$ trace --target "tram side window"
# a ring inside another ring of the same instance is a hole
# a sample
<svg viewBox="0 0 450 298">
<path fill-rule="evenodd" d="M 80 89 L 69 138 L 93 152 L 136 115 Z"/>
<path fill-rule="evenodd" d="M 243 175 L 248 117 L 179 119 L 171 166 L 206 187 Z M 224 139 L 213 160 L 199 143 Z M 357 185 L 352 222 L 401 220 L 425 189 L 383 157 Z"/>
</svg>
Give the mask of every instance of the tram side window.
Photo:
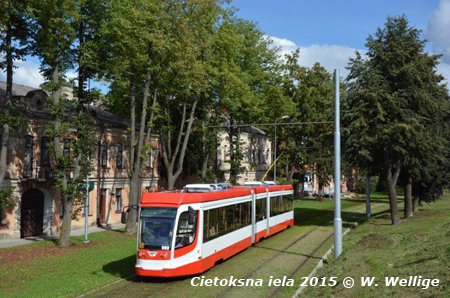
<svg viewBox="0 0 450 298">
<path fill-rule="evenodd" d="M 286 205 L 285 207 L 286 202 L 285 197 L 281 196 L 279 198 L 279 214 L 284 213 L 286 210 Z"/>
<path fill-rule="evenodd" d="M 281 196 L 271 197 L 270 214 L 271 216 L 275 216 L 293 210 L 293 196 L 291 195 L 284 195 L 286 196 Z"/>
<path fill-rule="evenodd" d="M 225 234 L 226 230 L 226 207 L 220 207 L 222 208 L 218 208 L 218 231 L 219 235 L 221 235 Z"/>
<path fill-rule="evenodd" d="M 251 224 L 252 218 L 252 207 L 251 202 L 247 202 L 245 203 L 246 205 L 246 223 L 247 225 Z"/>
<path fill-rule="evenodd" d="M 226 207 L 227 209 L 227 223 L 226 230 L 229 231 L 234 229 L 234 205 L 231 205 Z"/>
<path fill-rule="evenodd" d="M 265 219 L 266 215 L 266 198 L 264 198 L 256 200 L 256 221 L 260 221 Z"/>
<path fill-rule="evenodd" d="M 278 212 L 276 197 L 271 197 L 270 200 L 270 216 L 274 216 L 278 215 Z"/>
<path fill-rule="evenodd" d="M 224 207 L 204 211 L 204 224 L 203 228 L 204 234 L 204 243 L 212 239 L 226 234 L 240 228 L 247 226 L 251 224 L 251 202 L 242 203 L 231 205 Z"/>
<path fill-rule="evenodd" d="M 243 208 L 243 204 L 235 204 L 234 207 L 234 228 L 237 229 L 241 227 L 242 219 L 242 214 L 241 209 Z"/>
<path fill-rule="evenodd" d="M 197 219 L 197 215 L 195 216 L 193 224 L 189 225 L 189 212 L 187 211 L 182 213 L 181 213 L 178 224 L 177 237 L 176 235 L 175 245 L 175 249 L 179 248 L 192 244 L 195 239 L 196 235 Z"/>
<path fill-rule="evenodd" d="M 292 211 L 293 209 L 293 195 L 288 195 L 286 196 L 285 196 L 287 207 L 286 211 Z"/>
<path fill-rule="evenodd" d="M 208 239 L 216 237 L 218 234 L 218 209 L 211 209 L 213 210 L 208 210 L 204 212 L 204 239 Z"/>
</svg>

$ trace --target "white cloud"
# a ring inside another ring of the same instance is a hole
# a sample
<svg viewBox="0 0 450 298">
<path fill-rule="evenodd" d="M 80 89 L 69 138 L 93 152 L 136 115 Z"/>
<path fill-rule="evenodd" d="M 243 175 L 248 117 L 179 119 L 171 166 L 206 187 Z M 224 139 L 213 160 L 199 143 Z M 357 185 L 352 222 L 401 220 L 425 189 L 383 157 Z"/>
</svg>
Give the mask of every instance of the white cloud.
<svg viewBox="0 0 450 298">
<path fill-rule="evenodd" d="M 439 7 L 430 15 L 427 29 L 426 36 L 430 41 L 432 46 L 433 52 L 443 54 L 443 56 L 441 59 L 441 63 L 438 67 L 438 71 L 446 78 L 448 84 L 450 81 L 450 13 L 450 0 L 441 0 L 439 3 Z"/>
<path fill-rule="evenodd" d="M 32 61 L 26 60 L 24 61 L 15 61 L 14 63 L 17 68 L 14 69 L 13 80 L 13 84 L 19 84 L 37 88 L 45 81 L 43 76 L 40 73 L 39 69 L 39 65 Z M 0 81 L 6 81 L 6 74 L 4 71 L 0 71 Z"/>
<path fill-rule="evenodd" d="M 364 54 L 366 50 L 337 45 L 319 45 L 315 44 L 305 47 L 296 45 L 293 41 L 286 39 L 275 37 L 270 37 L 273 41 L 273 46 L 280 47 L 280 54 L 283 58 L 285 54 L 290 53 L 300 47 L 299 63 L 303 66 L 312 67 L 317 61 L 326 69 L 330 72 L 334 72 L 334 69 L 339 69 L 341 76 L 345 78 L 349 72 L 345 67 L 347 66 L 350 57 L 355 57 L 355 51 L 357 50 Z"/>
</svg>

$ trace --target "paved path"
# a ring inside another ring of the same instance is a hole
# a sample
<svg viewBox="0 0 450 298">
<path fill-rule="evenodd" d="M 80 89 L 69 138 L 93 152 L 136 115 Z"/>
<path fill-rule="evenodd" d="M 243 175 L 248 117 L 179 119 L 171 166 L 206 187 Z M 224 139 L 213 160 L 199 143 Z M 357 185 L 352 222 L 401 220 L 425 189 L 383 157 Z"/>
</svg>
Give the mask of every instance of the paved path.
<svg viewBox="0 0 450 298">
<path fill-rule="evenodd" d="M 54 235 L 48 236 L 42 235 L 44 236 L 33 236 L 20 239 L 10 239 L 0 240 L 0 248 L 7 248 L 12 247 L 29 244 L 37 241 L 48 240 L 53 240 L 58 239 L 59 235 Z M 88 232 L 89 234 L 99 232 L 110 230 L 114 230 L 122 228 L 126 225 L 123 224 L 114 224 L 109 227 L 89 227 Z M 84 229 L 77 229 L 71 231 L 70 236 L 80 236 L 84 235 Z"/>
</svg>

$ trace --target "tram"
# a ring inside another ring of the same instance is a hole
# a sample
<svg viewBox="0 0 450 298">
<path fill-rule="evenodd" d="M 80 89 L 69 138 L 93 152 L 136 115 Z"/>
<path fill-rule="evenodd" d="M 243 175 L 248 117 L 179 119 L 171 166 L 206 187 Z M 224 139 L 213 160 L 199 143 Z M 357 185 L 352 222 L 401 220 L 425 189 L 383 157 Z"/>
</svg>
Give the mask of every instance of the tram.
<svg viewBox="0 0 450 298">
<path fill-rule="evenodd" d="M 250 187 L 232 187 L 210 184 L 193 184 L 185 186 L 183 191 L 147 193 L 143 194 L 139 207 L 139 217 L 137 241 L 137 259 L 135 267 L 137 275 L 142 276 L 174 277 L 201 273 L 211 268 L 219 261 L 225 260 L 263 239 L 294 225 L 293 202 L 293 185 L 277 185 Z M 127 214 L 123 212 L 122 222 Z"/>
</svg>

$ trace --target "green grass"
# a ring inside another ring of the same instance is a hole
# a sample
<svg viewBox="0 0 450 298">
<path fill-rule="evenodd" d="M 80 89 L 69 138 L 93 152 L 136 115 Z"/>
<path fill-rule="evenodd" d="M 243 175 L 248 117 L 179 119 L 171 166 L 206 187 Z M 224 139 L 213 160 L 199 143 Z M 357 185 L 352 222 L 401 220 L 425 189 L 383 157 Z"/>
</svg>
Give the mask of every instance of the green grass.
<svg viewBox="0 0 450 298">
<path fill-rule="evenodd" d="M 399 225 L 391 226 L 389 213 L 382 214 L 363 224 L 344 238 L 343 252 L 340 258 L 334 261 L 333 256 L 318 273 L 318 277 L 326 277 L 337 276 L 340 281 L 346 276 L 355 278 L 355 286 L 351 289 L 346 289 L 341 282 L 335 287 L 309 287 L 302 295 L 310 297 L 450 297 L 450 196 L 446 195 L 443 199 L 435 203 L 425 205 L 410 219 L 403 219 Z M 426 290 L 415 287 L 385 287 L 385 277 L 397 277 L 406 278 L 410 276 L 421 276 L 425 278 L 440 279 L 439 287 L 431 287 Z M 360 277 L 376 277 L 378 287 L 360 287 Z M 384 199 L 382 194 L 379 199 Z"/>
<path fill-rule="evenodd" d="M 134 267 L 129 264 L 134 264 L 135 256 L 136 241 L 134 236 L 125 236 L 122 232 L 113 231 L 92 233 L 89 237 L 91 243 L 83 244 L 83 237 L 74 237 L 70 239 L 73 244 L 70 248 L 57 248 L 52 241 L 42 241 L 28 245 L 0 250 L 0 297 L 70 297 L 107 283 L 134 274 Z"/>
<path fill-rule="evenodd" d="M 83 244 L 83 237 L 71 237 L 72 247 L 63 249 L 57 248 L 52 241 L 43 241 L 28 245 L 0 250 L 0 297 L 74 297 L 133 274 L 136 250 L 136 241 L 134 236 L 126 236 L 117 230 L 90 234 L 90 244 Z M 294 239 L 321 224 L 328 223 L 324 229 L 332 229 L 334 203 L 332 199 L 314 200 L 295 201 L 295 227 L 271 237 L 204 273 L 207 276 L 221 276 L 225 278 L 231 275 L 242 276 L 275 254 Z M 266 268 L 256 275 L 267 280 L 270 275 L 286 275 L 290 268 L 302 260 L 302 252 L 310 251 L 315 243 L 320 241 L 324 234 L 318 232 L 300 242 L 289 250 L 288 254 L 281 256 Z M 117 296 L 147 296 L 158 291 L 172 281 L 157 279 L 143 279 L 135 278 L 131 281 L 112 285 L 95 293 L 106 297 Z M 185 293 L 191 297 L 213 297 L 223 290 L 219 288 L 193 288 L 190 284 L 190 278 L 184 278 L 182 283 L 159 294 L 160 297 L 186 297 Z M 359 207 L 363 209 L 363 199 L 342 200 L 343 218 L 355 217 L 355 213 L 349 211 Z M 306 277 L 313 267 L 311 262 L 299 273 Z M 252 292 L 250 288 L 232 293 L 245 296 Z M 282 291 L 286 297 L 296 289 L 291 288 Z M 317 253 L 319 257 L 331 244 L 332 238 L 329 244 Z M 378 202 L 387 203 L 381 196 Z M 272 290 L 264 286 L 266 292 Z M 255 291 L 253 295 L 262 293 Z M 282 267 L 276 265 L 283 263 Z"/>
</svg>

